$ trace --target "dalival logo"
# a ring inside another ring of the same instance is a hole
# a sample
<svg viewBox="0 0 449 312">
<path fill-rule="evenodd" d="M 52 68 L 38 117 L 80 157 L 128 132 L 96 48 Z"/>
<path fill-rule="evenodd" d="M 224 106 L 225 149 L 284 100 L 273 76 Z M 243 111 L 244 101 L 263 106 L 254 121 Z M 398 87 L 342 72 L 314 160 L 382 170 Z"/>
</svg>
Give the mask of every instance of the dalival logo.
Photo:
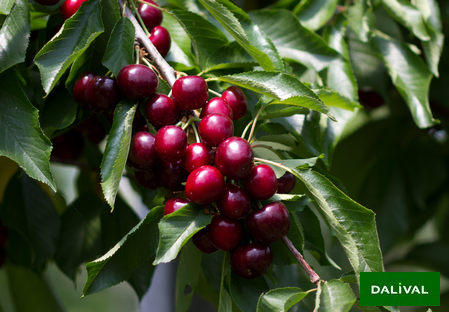
<svg viewBox="0 0 449 312">
<path fill-rule="evenodd" d="M 427 295 L 430 293 L 429 292 L 425 290 L 425 286 L 423 285 L 420 286 L 416 285 L 412 285 L 406 286 L 401 284 L 400 282 L 397 288 L 392 285 L 388 286 L 384 285 L 383 287 L 376 285 L 371 285 L 371 293 L 372 295 L 381 294 L 392 294 L 390 295 L 399 294 L 416 294 Z"/>
</svg>

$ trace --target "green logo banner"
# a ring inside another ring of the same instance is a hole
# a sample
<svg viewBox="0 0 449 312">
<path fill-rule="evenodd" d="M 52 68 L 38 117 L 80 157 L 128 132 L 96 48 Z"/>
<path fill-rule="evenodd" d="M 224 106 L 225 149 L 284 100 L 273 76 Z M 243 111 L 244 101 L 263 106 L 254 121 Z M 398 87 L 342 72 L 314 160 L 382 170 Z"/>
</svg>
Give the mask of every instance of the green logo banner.
<svg viewBox="0 0 449 312">
<path fill-rule="evenodd" d="M 360 272 L 360 302 L 361 306 L 440 306 L 440 273 L 436 272 Z"/>
</svg>

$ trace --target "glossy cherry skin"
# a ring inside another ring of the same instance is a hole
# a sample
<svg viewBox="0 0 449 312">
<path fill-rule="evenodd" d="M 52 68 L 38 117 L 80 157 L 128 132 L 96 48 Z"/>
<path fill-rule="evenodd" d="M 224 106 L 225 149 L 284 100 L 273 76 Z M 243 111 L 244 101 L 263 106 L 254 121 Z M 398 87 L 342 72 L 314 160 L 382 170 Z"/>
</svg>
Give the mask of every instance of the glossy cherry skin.
<svg viewBox="0 0 449 312">
<path fill-rule="evenodd" d="M 222 214 L 230 218 L 234 219 L 238 219 L 246 216 L 250 210 L 251 206 L 251 200 L 248 194 L 241 188 L 236 185 L 231 184 L 227 184 L 224 190 L 216 202 L 217 207 Z"/>
<path fill-rule="evenodd" d="M 241 118 L 246 114 L 248 107 L 246 98 L 244 94 L 241 89 L 235 86 L 231 86 L 222 94 L 221 98 L 227 102 L 232 110 L 233 114 L 233 120 L 237 120 Z"/>
<path fill-rule="evenodd" d="M 221 250 L 228 251 L 232 250 L 238 246 L 243 237 L 244 230 L 242 224 L 238 221 L 227 217 L 222 215 L 214 216 L 210 225 L 209 232 L 210 238 L 214 246 Z"/>
<path fill-rule="evenodd" d="M 290 216 L 286 207 L 280 202 L 273 202 L 249 214 L 246 220 L 247 228 L 250 234 L 257 240 L 266 244 L 271 244 L 288 233 L 290 226 Z"/>
<path fill-rule="evenodd" d="M 157 172 L 160 184 L 165 188 L 172 191 L 183 191 L 185 187 L 181 184 L 187 180 L 188 174 L 182 167 L 182 160 L 174 163 L 162 162 L 158 171 Z"/>
<path fill-rule="evenodd" d="M 277 189 L 277 179 L 274 170 L 269 166 L 265 164 L 261 164 L 253 167 L 250 174 L 244 181 L 244 186 L 246 190 L 252 198 L 259 200 L 265 200 L 271 197 L 276 193 Z"/>
<path fill-rule="evenodd" d="M 213 161 L 213 152 L 211 148 L 207 145 L 203 143 L 195 143 L 188 146 L 187 150 L 183 158 L 183 166 L 185 170 L 189 173 L 202 166 L 207 165 L 212 165 Z"/>
<path fill-rule="evenodd" d="M 84 146 L 84 140 L 82 135 L 78 132 L 72 129 L 52 139 L 53 147 L 52 151 L 51 156 L 61 159 L 66 160 L 76 160 L 82 153 Z"/>
<path fill-rule="evenodd" d="M 229 117 L 222 114 L 214 114 L 216 113 L 205 116 L 199 123 L 198 128 L 199 135 L 205 144 L 215 147 L 225 140 L 233 135 L 234 129 L 233 122 Z"/>
<path fill-rule="evenodd" d="M 206 82 L 203 77 L 195 76 L 184 76 L 176 80 L 173 86 L 172 91 L 172 97 L 178 107 L 182 109 L 189 110 L 198 109 L 204 106 L 208 98 L 208 87 Z"/>
<path fill-rule="evenodd" d="M 101 114 L 107 114 L 113 111 L 118 103 L 119 103 L 122 97 L 119 91 L 116 80 L 112 78 L 105 76 L 94 76 L 90 81 L 87 86 L 86 91 L 86 97 L 88 101 L 90 108 L 95 112 Z"/>
<path fill-rule="evenodd" d="M 148 98 L 145 104 L 145 114 L 148 120 L 154 127 L 159 128 L 176 123 L 180 117 L 180 111 L 171 98 L 163 94 L 156 93 Z"/>
<path fill-rule="evenodd" d="M 231 109 L 227 102 L 220 98 L 216 97 L 211 99 L 210 99 L 202 109 L 201 111 L 200 118 L 203 118 L 213 113 L 217 113 L 222 114 L 228 116 L 232 121 L 233 117 L 233 114 Z"/>
<path fill-rule="evenodd" d="M 162 26 L 155 26 L 152 30 L 149 38 L 150 40 L 162 56 L 163 57 L 165 57 L 168 53 L 170 49 L 171 43 L 171 38 L 169 33 L 167 29 Z"/>
<path fill-rule="evenodd" d="M 138 64 L 131 64 L 123 67 L 119 72 L 117 76 L 117 84 L 121 92 L 124 96 L 133 100 L 139 100 L 152 95 L 156 92 L 159 83 L 158 78 L 154 71 L 148 67 L 144 65 Z"/>
<path fill-rule="evenodd" d="M 164 208 L 164 215 L 167 215 L 172 213 L 180 209 L 186 205 L 189 204 L 190 201 L 182 198 L 177 197 L 173 197 L 166 202 Z"/>
<path fill-rule="evenodd" d="M 3 224 L 0 219 L 0 247 L 6 246 L 5 245 L 8 238 L 8 228 L 5 226 Z"/>
<path fill-rule="evenodd" d="M 187 149 L 187 136 L 185 132 L 179 127 L 175 126 L 166 126 L 157 131 L 155 139 L 155 144 L 156 152 L 160 159 L 167 162 L 175 162 L 181 159 L 184 155 Z"/>
<path fill-rule="evenodd" d="M 191 201 L 195 203 L 204 205 L 206 204 L 210 204 L 217 200 L 221 194 L 224 188 L 224 179 L 222 175 L 219 170 L 214 167 L 206 165 L 196 169 L 188 176 L 185 188 L 186 197 Z"/>
<path fill-rule="evenodd" d="M 145 4 L 141 3 L 138 8 L 138 12 L 142 19 L 142 20 L 147 28 L 150 29 L 161 24 L 163 19 L 163 15 L 161 10 L 158 9 Z M 158 5 L 156 3 L 150 0 L 146 0 L 144 1 L 154 5 Z"/>
<path fill-rule="evenodd" d="M 240 245 L 235 249 L 231 253 L 231 265 L 234 272 L 238 275 L 244 278 L 251 279 L 259 277 L 265 274 L 269 268 L 272 262 L 273 257 L 271 248 L 267 245 L 261 243 L 255 242 L 247 245 Z"/>
<path fill-rule="evenodd" d="M 291 192 L 294 188 L 296 183 L 296 179 L 294 175 L 290 172 L 286 172 L 283 176 L 277 179 L 277 193 L 282 194 L 287 194 Z"/>
<path fill-rule="evenodd" d="M 210 254 L 219 250 L 212 244 L 209 233 L 210 225 L 207 225 L 207 226 L 199 231 L 193 235 L 192 240 L 195 245 L 198 249 L 204 253 L 209 254 Z"/>
<path fill-rule="evenodd" d="M 81 74 L 77 81 L 76 81 L 75 85 L 73 89 L 73 97 L 76 102 L 82 106 L 88 109 L 89 109 L 89 105 L 86 96 L 86 89 L 88 84 L 93 77 L 95 77 L 95 73 L 91 71 L 89 71 Z"/>
<path fill-rule="evenodd" d="M 148 170 L 146 171 L 135 171 L 135 176 L 138 183 L 143 187 L 152 190 L 154 190 L 160 187 L 159 179 L 156 172 Z"/>
<path fill-rule="evenodd" d="M 34 1 L 42 5 L 47 6 L 51 6 L 56 4 L 61 0 L 36 0 Z"/>
<path fill-rule="evenodd" d="M 84 2 L 89 1 L 87 0 L 67 0 L 61 5 L 60 10 L 60 12 L 61 16 L 64 21 L 68 19 L 75 14 L 82 4 Z"/>
<path fill-rule="evenodd" d="M 155 137 L 152 133 L 142 131 L 137 133 L 132 137 L 129 150 L 128 159 L 128 165 L 135 170 L 148 170 L 153 168 L 156 163 L 158 159 L 156 152 L 155 145 Z"/>
<path fill-rule="evenodd" d="M 254 156 L 251 147 L 247 141 L 239 137 L 230 137 L 222 142 L 217 148 L 215 156 L 215 164 L 222 174 L 230 179 L 237 180 L 242 180 L 249 176 L 253 165 Z"/>
</svg>

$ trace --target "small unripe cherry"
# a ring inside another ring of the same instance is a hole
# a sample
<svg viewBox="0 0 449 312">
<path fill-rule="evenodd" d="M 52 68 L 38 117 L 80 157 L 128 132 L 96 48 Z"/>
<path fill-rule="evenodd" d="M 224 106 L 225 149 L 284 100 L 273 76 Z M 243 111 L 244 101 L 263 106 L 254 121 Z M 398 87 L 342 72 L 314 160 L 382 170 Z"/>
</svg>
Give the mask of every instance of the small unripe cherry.
<svg viewBox="0 0 449 312">
<path fill-rule="evenodd" d="M 164 215 L 167 215 L 172 213 L 180 209 L 188 204 L 189 204 L 190 201 L 182 198 L 177 197 L 173 197 L 166 202 L 164 208 Z"/>
<path fill-rule="evenodd" d="M 241 118 L 246 114 L 248 107 L 246 98 L 242 90 L 239 88 L 235 86 L 231 86 L 222 94 L 221 98 L 227 102 L 231 108 L 233 112 L 233 120 L 237 120 Z"/>
</svg>

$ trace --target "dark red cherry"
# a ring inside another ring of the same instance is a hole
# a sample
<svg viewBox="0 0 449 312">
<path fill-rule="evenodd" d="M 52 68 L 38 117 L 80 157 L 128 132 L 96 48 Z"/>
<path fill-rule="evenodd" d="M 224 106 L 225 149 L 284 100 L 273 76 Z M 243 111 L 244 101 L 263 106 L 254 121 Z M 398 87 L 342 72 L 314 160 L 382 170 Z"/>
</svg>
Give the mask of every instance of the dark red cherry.
<svg viewBox="0 0 449 312">
<path fill-rule="evenodd" d="M 230 137 L 222 142 L 218 147 L 215 156 L 215 164 L 222 174 L 233 180 L 242 180 L 249 176 L 252 168 L 254 159 L 251 147 L 246 140 L 239 137 Z"/>
<path fill-rule="evenodd" d="M 178 107 L 182 109 L 189 110 L 198 109 L 204 106 L 208 98 L 208 87 L 206 82 L 203 77 L 195 76 L 184 76 L 176 80 L 173 86 L 172 91 L 172 97 Z"/>
<path fill-rule="evenodd" d="M 106 132 L 103 126 L 98 118 L 96 114 L 92 114 L 91 116 L 83 121 L 73 129 L 77 131 L 84 135 L 91 141 L 95 144 L 97 144 L 101 142 L 105 137 L 106 136 Z"/>
<path fill-rule="evenodd" d="M 284 236 L 288 233 L 290 226 L 290 216 L 286 207 L 280 202 L 273 202 L 249 214 L 246 220 L 247 228 L 250 234 L 257 240 L 266 244 L 270 244 Z"/>
<path fill-rule="evenodd" d="M 246 114 L 248 107 L 246 98 L 244 94 L 241 89 L 235 86 L 231 86 L 222 94 L 221 98 L 227 102 L 232 110 L 233 114 L 233 120 L 237 120 L 241 118 Z"/>
<path fill-rule="evenodd" d="M 273 257 L 271 248 L 267 245 L 261 243 L 255 242 L 247 245 L 239 245 L 236 249 L 231 252 L 231 265 L 234 272 L 238 275 L 244 278 L 251 279 L 259 277 L 265 274 L 269 268 L 272 262 Z"/>
<path fill-rule="evenodd" d="M 131 64 L 123 67 L 119 72 L 117 76 L 117 84 L 122 94 L 128 98 L 135 100 L 139 100 L 152 95 L 156 92 L 159 83 L 158 78 L 154 71 L 148 67 L 144 65 L 138 64 Z"/>
<path fill-rule="evenodd" d="M 0 268 L 2 267 L 6 260 L 7 255 L 6 250 L 4 247 L 0 247 Z"/>
<path fill-rule="evenodd" d="M 170 49 L 171 43 L 171 38 L 169 33 L 167 29 L 162 26 L 155 26 L 152 30 L 149 38 L 150 40 L 162 56 L 163 57 L 165 57 L 168 53 Z"/>
<path fill-rule="evenodd" d="M 210 204 L 218 199 L 224 188 L 224 179 L 222 175 L 219 170 L 214 167 L 206 165 L 196 169 L 188 176 L 185 188 L 186 197 L 191 201 L 195 203 L 204 205 L 206 204 Z"/>
<path fill-rule="evenodd" d="M 160 187 L 159 179 L 157 174 L 156 172 L 147 170 L 148 171 L 135 171 L 135 176 L 138 183 L 143 187 L 152 190 L 154 190 Z"/>
<path fill-rule="evenodd" d="M 8 228 L 4 225 L 3 224 L 0 219 L 0 247 L 6 246 L 5 245 L 8 238 Z"/>
<path fill-rule="evenodd" d="M 242 224 L 238 221 L 227 217 L 222 215 L 214 216 L 210 225 L 209 232 L 210 238 L 214 246 L 221 250 L 228 251 L 232 250 L 238 246 L 243 237 L 244 230 Z"/>
<path fill-rule="evenodd" d="M 76 102 L 82 106 L 88 109 L 89 109 L 89 105 L 86 96 L 86 89 L 88 84 L 93 77 L 95 77 L 95 73 L 91 71 L 89 71 L 81 74 L 77 81 L 76 81 L 75 85 L 73 89 L 73 97 Z"/>
<path fill-rule="evenodd" d="M 159 128 L 176 123 L 180 117 L 180 111 L 171 98 L 163 94 L 156 93 L 148 98 L 145 105 L 145 113 L 148 120 L 154 127 Z"/>
<path fill-rule="evenodd" d="M 187 149 L 187 136 L 185 132 L 179 127 L 170 125 L 162 128 L 157 132 L 155 139 L 155 144 L 156 152 L 160 159 L 167 162 L 175 162 L 181 159 L 184 155 Z"/>
<path fill-rule="evenodd" d="M 64 21 L 68 19 L 75 14 L 82 4 L 84 2 L 89 1 L 87 0 L 67 0 L 61 5 L 60 10 L 60 12 L 61 16 Z"/>
<path fill-rule="evenodd" d="M 277 189 L 277 179 L 274 170 L 270 166 L 265 164 L 261 164 L 253 167 L 250 174 L 244 181 L 244 186 L 246 190 L 252 198 L 259 200 L 265 200 L 271 197 L 276 193 Z"/>
<path fill-rule="evenodd" d="M 250 211 L 251 205 L 251 200 L 248 194 L 241 188 L 235 185 L 231 184 L 227 184 L 224 190 L 216 202 L 217 207 L 222 214 L 230 218 L 234 219 L 238 219 L 246 216 L 246 214 Z"/>
<path fill-rule="evenodd" d="M 128 159 L 128 165 L 135 170 L 148 170 L 153 168 L 156 163 L 158 159 L 156 152 L 155 145 L 155 137 L 152 133 L 142 131 L 137 133 L 132 137 L 129 150 Z"/>
<path fill-rule="evenodd" d="M 90 81 L 87 86 L 86 91 L 86 97 L 88 101 L 90 107 L 94 112 L 102 114 L 107 114 L 113 111 L 122 98 L 118 88 L 116 80 L 112 78 L 105 76 L 94 76 Z"/>
<path fill-rule="evenodd" d="M 384 104 L 384 100 L 382 96 L 377 92 L 372 90 L 368 90 L 364 91 L 360 90 L 358 92 L 359 100 L 360 104 L 370 109 L 376 108 L 379 107 Z"/>
<path fill-rule="evenodd" d="M 82 153 L 84 146 L 84 140 L 82 135 L 78 132 L 72 129 L 52 139 L 53 148 L 51 155 L 53 157 L 55 157 L 61 160 L 76 160 Z"/>
<path fill-rule="evenodd" d="M 183 191 L 185 187 L 181 184 L 187 180 L 188 174 L 182 167 L 182 160 L 174 163 L 162 162 L 158 171 L 157 172 L 160 184 L 165 188 L 172 191 Z"/>
<path fill-rule="evenodd" d="M 34 1 L 42 5 L 47 6 L 51 6 L 56 4 L 61 0 L 36 0 Z"/>
<path fill-rule="evenodd" d="M 283 176 L 277 179 L 277 193 L 282 194 L 287 194 L 291 192 L 294 188 L 296 183 L 296 179 L 294 175 L 290 172 L 286 172 Z"/>
<path fill-rule="evenodd" d="M 212 165 L 213 161 L 213 152 L 211 148 L 207 145 L 203 143 L 195 143 L 188 146 L 186 153 L 183 158 L 183 166 L 185 170 L 189 173 L 202 166 L 207 165 Z"/>
<path fill-rule="evenodd" d="M 208 101 L 201 111 L 200 118 L 203 118 L 210 114 L 217 113 L 222 114 L 228 116 L 232 121 L 233 117 L 233 114 L 231 109 L 227 102 L 220 98 L 216 97 Z"/>
<path fill-rule="evenodd" d="M 229 117 L 222 114 L 214 114 L 216 113 L 205 116 L 200 122 L 198 126 L 198 131 L 200 136 L 204 143 L 211 146 L 215 147 L 217 146 L 226 139 L 232 136 L 234 129 L 232 120 Z"/>
<path fill-rule="evenodd" d="M 148 125 L 144 124 L 146 125 L 137 128 L 136 131 L 137 132 L 143 132 L 141 131 L 145 132 L 149 132 Z"/>
<path fill-rule="evenodd" d="M 167 215 L 172 213 L 178 210 L 188 204 L 189 204 L 189 200 L 177 197 L 173 197 L 166 202 L 164 208 L 164 215 Z"/>
<path fill-rule="evenodd" d="M 138 12 L 142 19 L 142 20 L 147 28 L 150 29 L 161 24 L 163 19 L 163 16 L 162 11 L 149 5 L 143 4 L 141 3 L 138 8 Z M 150 0 L 146 0 L 144 1 L 154 5 L 158 5 L 156 3 Z"/>
<path fill-rule="evenodd" d="M 218 250 L 212 243 L 209 233 L 210 225 L 207 225 L 207 226 L 199 231 L 193 235 L 192 240 L 195 245 L 198 249 L 204 253 L 209 254 L 210 254 Z"/>
</svg>

